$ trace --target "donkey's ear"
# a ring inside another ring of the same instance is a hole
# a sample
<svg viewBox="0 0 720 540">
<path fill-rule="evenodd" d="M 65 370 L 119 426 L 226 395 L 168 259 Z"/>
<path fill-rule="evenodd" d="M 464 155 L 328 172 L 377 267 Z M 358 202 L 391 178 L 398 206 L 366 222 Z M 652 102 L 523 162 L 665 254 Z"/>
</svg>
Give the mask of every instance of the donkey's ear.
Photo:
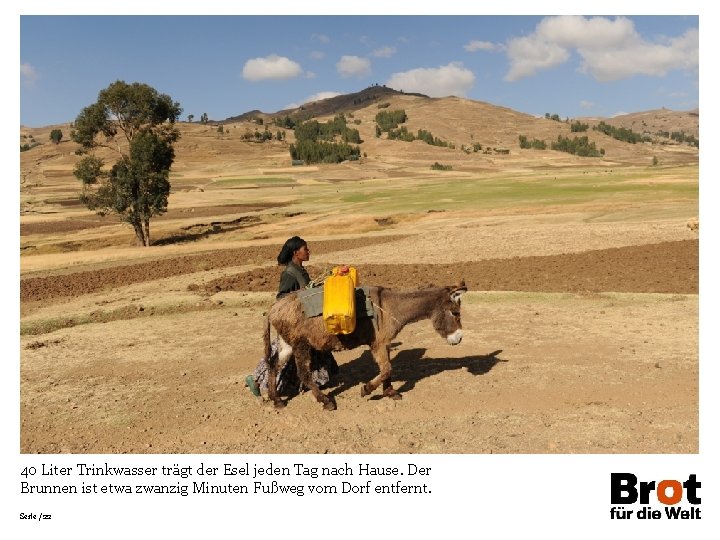
<svg viewBox="0 0 720 540">
<path fill-rule="evenodd" d="M 451 289 L 450 294 L 451 300 L 456 303 L 460 300 L 461 296 L 468 290 L 463 279 L 459 284 Z"/>
</svg>

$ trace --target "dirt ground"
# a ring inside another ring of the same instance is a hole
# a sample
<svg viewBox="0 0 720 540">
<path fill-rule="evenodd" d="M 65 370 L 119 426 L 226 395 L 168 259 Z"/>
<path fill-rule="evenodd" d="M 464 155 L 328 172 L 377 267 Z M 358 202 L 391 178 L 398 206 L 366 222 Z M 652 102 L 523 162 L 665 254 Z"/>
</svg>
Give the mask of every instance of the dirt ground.
<svg viewBox="0 0 720 540">
<path fill-rule="evenodd" d="M 450 348 L 426 320 L 405 327 L 393 345 L 394 380 L 403 397 L 401 401 L 360 396 L 360 385 L 374 376 L 376 366 L 364 348 L 335 354 L 341 367 L 341 384 L 327 390 L 337 400 L 338 410 L 326 413 L 310 394 L 300 394 L 279 412 L 250 393 L 242 381 L 261 357 L 263 314 L 272 301 L 279 268 L 272 264 L 278 246 L 272 245 L 204 253 L 80 271 L 44 272 L 20 280 L 25 330 L 21 338 L 21 452 L 38 453 L 686 453 L 698 452 L 698 237 L 678 221 L 648 226 L 659 242 L 623 246 L 631 238 L 605 237 L 603 249 L 581 250 L 601 230 L 590 225 L 580 231 L 576 253 L 555 254 L 556 245 L 536 249 L 546 255 L 507 256 L 518 250 L 506 249 L 505 257 L 428 265 L 421 254 L 404 251 L 407 264 L 358 264 L 363 282 L 396 287 L 418 282 L 452 283 L 463 277 L 471 289 L 463 302 L 464 341 Z M 413 234 L 313 242 L 313 275 L 351 251 L 380 250 L 391 260 Z M 437 247 L 439 260 L 452 258 Z M 254 259 L 252 268 L 237 263 Z M 541 226 L 534 234 L 545 236 Z"/>
<path fill-rule="evenodd" d="M 78 203 L 76 143 L 43 144 L 20 154 L 20 451 L 24 453 L 356 453 L 509 454 L 548 453 L 695 453 L 699 451 L 699 231 L 687 225 L 698 216 L 699 152 L 694 146 L 669 144 L 628 144 L 595 132 L 589 134 L 607 152 L 603 158 L 582 158 L 562 152 L 520 150 L 517 133 L 550 140 L 569 132 L 570 126 L 456 98 L 421 103 L 402 95 L 393 103 L 409 111 L 409 129 L 423 128 L 457 145 L 456 149 L 375 138 L 376 103 L 353 112 L 364 143 L 361 161 L 292 168 L 286 140 L 259 144 L 243 142 L 241 133 L 255 125 L 238 122 L 220 139 L 215 126 L 182 123 L 167 214 L 152 220 L 152 248 L 135 247 L 131 228 L 114 217 L 98 217 Z M 327 413 L 308 393 L 295 396 L 282 411 L 253 396 L 243 383 L 261 358 L 264 314 L 273 301 L 279 273 L 275 258 L 284 240 L 298 233 L 311 247 L 310 274 L 316 278 L 336 264 L 356 265 L 363 284 L 397 287 L 453 284 L 463 278 L 469 289 L 462 302 L 463 343 L 451 348 L 426 320 L 406 326 L 392 345 L 393 379 L 402 401 L 360 396 L 360 386 L 376 374 L 375 362 L 365 348 L 336 353 L 342 381 L 329 389 L 339 408 Z M 508 155 L 461 151 L 473 143 L 511 149 Z M 49 128 L 21 128 L 21 136 L 48 141 Z M 434 163 L 452 166 L 452 171 L 433 171 Z"/>
</svg>

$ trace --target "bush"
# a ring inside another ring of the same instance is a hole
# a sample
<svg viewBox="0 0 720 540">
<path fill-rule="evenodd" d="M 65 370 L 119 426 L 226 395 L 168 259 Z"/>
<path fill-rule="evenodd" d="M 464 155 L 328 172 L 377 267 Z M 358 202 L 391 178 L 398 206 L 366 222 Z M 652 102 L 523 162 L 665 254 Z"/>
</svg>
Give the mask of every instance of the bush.
<svg viewBox="0 0 720 540">
<path fill-rule="evenodd" d="M 692 135 L 687 135 L 681 131 L 679 132 L 673 132 L 669 135 L 671 139 L 681 143 L 687 143 L 692 146 L 699 147 L 699 140 Z"/>
<path fill-rule="evenodd" d="M 387 132 L 398 127 L 398 125 L 407 121 L 407 116 L 404 110 L 400 109 L 401 110 L 385 111 L 378 112 L 375 119 L 382 132 Z"/>
<path fill-rule="evenodd" d="M 559 136 L 557 142 L 551 144 L 551 148 L 554 150 L 562 151 L 583 157 L 598 157 L 604 155 L 605 151 L 602 149 L 598 151 L 594 142 L 589 142 L 589 141 L 587 136 L 575 137 L 572 140 L 566 137 Z"/>
<path fill-rule="evenodd" d="M 533 138 L 533 141 L 528 141 L 527 137 L 523 135 L 519 135 L 520 148 L 525 149 L 532 149 L 545 150 L 547 147 L 545 141 Z"/>
<path fill-rule="evenodd" d="M 343 143 L 338 143 L 321 141 L 301 140 L 295 144 L 291 144 L 289 150 L 293 160 L 301 160 L 308 164 L 313 163 L 338 163 L 351 158 L 351 156 L 359 157 L 361 148 Z"/>
<path fill-rule="evenodd" d="M 28 151 L 29 150 L 40 145 L 41 143 L 34 141 L 31 143 L 26 143 L 22 145 L 20 145 L 20 152 Z"/>
<path fill-rule="evenodd" d="M 287 115 L 283 117 L 277 117 L 273 119 L 274 124 L 279 127 L 289 129 L 294 129 L 297 123 L 292 117 Z"/>
<path fill-rule="evenodd" d="M 59 144 L 63 137 L 63 132 L 59 129 L 53 129 L 50 134 L 50 140 L 55 144 Z"/>
<path fill-rule="evenodd" d="M 409 132 L 405 126 L 401 126 L 398 130 L 388 130 L 388 139 L 393 140 L 399 140 L 407 142 L 413 142 L 416 138 L 413 134 Z"/>
<path fill-rule="evenodd" d="M 337 163 L 350 159 L 357 159 L 360 154 L 360 148 L 349 143 L 362 143 L 357 129 L 348 128 L 344 115 L 340 113 L 331 122 L 321 123 L 315 120 L 304 122 L 297 125 L 295 131 L 296 143 L 290 145 L 289 151 L 293 160 L 301 160 L 307 163 Z M 344 142 L 340 143 L 335 141 L 335 136 L 340 136 Z"/>
<path fill-rule="evenodd" d="M 417 139 L 421 140 L 431 145 L 443 147 L 451 147 L 451 144 L 438 138 L 433 136 L 431 132 L 419 129 L 417 133 Z"/>
<path fill-rule="evenodd" d="M 640 134 L 636 133 L 629 129 L 621 127 L 617 128 L 601 121 L 600 124 L 593 127 L 594 130 L 599 131 L 618 140 L 634 144 L 643 140 L 643 138 Z"/>
<path fill-rule="evenodd" d="M 435 162 L 430 168 L 433 170 L 447 171 L 452 170 L 452 166 L 450 165 L 443 165 L 437 162 Z"/>
</svg>

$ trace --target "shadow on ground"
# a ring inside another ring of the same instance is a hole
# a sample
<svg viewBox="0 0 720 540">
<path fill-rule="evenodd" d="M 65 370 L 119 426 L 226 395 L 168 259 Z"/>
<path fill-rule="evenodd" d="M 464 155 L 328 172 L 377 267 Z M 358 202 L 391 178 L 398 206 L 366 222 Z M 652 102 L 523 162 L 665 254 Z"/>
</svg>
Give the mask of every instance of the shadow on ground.
<svg viewBox="0 0 720 540">
<path fill-rule="evenodd" d="M 474 375 L 482 375 L 488 373 L 497 363 L 508 361 L 497 357 L 503 350 L 497 350 L 485 355 L 478 355 L 459 358 L 424 358 L 426 348 L 416 348 L 398 352 L 392 359 L 393 375 L 393 380 L 404 381 L 402 385 L 394 388 L 399 392 L 403 393 L 414 389 L 417 382 L 445 371 L 463 369 Z M 341 383 L 329 393 L 329 397 L 333 397 L 369 381 L 378 374 L 378 368 L 369 349 L 358 358 L 340 366 L 340 375 Z M 382 395 L 378 393 L 369 399 L 381 399 Z"/>
</svg>

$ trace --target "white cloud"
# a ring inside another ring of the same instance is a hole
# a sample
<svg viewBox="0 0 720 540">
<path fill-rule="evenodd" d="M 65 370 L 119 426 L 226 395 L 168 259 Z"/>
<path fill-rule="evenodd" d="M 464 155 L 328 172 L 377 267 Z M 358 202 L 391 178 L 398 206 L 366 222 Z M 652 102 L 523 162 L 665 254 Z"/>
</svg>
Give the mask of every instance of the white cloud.
<svg viewBox="0 0 720 540">
<path fill-rule="evenodd" d="M 567 50 L 555 44 L 545 42 L 535 36 L 514 39 L 508 44 L 507 51 L 511 63 L 510 70 L 504 78 L 508 81 L 514 81 L 534 74 L 539 70 L 552 68 L 565 62 L 571 57 Z"/>
<path fill-rule="evenodd" d="M 336 65 L 338 73 L 344 78 L 354 77 L 361 78 L 370 75 L 371 71 L 371 63 L 368 59 L 355 56 L 342 56 L 340 60 Z"/>
<path fill-rule="evenodd" d="M 312 41 L 316 41 L 322 43 L 328 43 L 330 42 L 330 38 L 326 35 L 320 34 L 313 34 L 312 33 L 311 38 Z"/>
<path fill-rule="evenodd" d="M 313 79 L 317 77 L 316 73 L 311 71 L 306 71 L 305 74 L 305 78 L 309 79 Z"/>
<path fill-rule="evenodd" d="M 395 47 L 387 46 L 381 48 L 375 49 L 372 53 L 373 57 L 389 58 L 396 54 L 397 50 Z"/>
<path fill-rule="evenodd" d="M 464 46 L 464 49 L 468 52 L 474 52 L 480 50 L 495 50 L 501 47 L 491 42 L 485 41 L 473 40 Z"/>
<path fill-rule="evenodd" d="M 302 103 L 307 103 L 315 101 L 318 101 L 338 96 L 341 93 L 330 91 L 324 91 L 312 95 L 305 99 Z"/>
<path fill-rule="evenodd" d="M 331 91 L 324 91 L 312 95 L 306 98 L 300 103 L 294 102 L 289 104 L 284 107 L 284 109 L 291 109 L 300 107 L 303 104 L 309 103 L 315 101 L 326 99 L 340 95 L 340 93 Z"/>
<path fill-rule="evenodd" d="M 561 16 L 544 18 L 531 35 L 510 40 L 507 45 L 507 54 L 511 65 L 505 79 L 512 82 L 533 75 L 541 70 L 553 68 L 569 60 L 574 50 L 581 58 L 580 72 L 591 74 L 594 78 L 602 82 L 627 78 L 635 75 L 662 76 L 673 69 L 696 70 L 699 64 L 699 39 L 697 29 L 691 29 L 681 36 L 657 42 L 648 42 L 637 32 L 632 21 L 624 17 L 612 19 L 602 17 Z"/>
<path fill-rule="evenodd" d="M 242 74 L 243 78 L 252 81 L 258 81 L 271 79 L 275 80 L 290 79 L 299 76 L 302 72 L 301 66 L 297 63 L 287 58 L 276 55 L 271 55 L 264 58 L 255 58 L 247 61 L 243 68 Z"/>
<path fill-rule="evenodd" d="M 583 57 L 581 71 L 592 73 L 595 78 L 601 81 L 608 81 L 626 78 L 639 74 L 651 76 L 663 76 L 674 69 L 693 70 L 698 68 L 699 42 L 697 30 L 690 30 L 684 35 L 671 41 L 667 44 L 654 44 L 641 41 L 630 44 L 626 47 L 606 50 L 591 49 L 578 51 Z"/>
<path fill-rule="evenodd" d="M 325 53 L 321 51 L 313 51 L 310 53 L 310 57 L 314 60 L 321 60 L 325 57 Z"/>
<path fill-rule="evenodd" d="M 21 79 L 23 83 L 28 86 L 33 86 L 40 77 L 39 72 L 31 64 L 27 63 L 21 63 L 20 68 Z"/>
<path fill-rule="evenodd" d="M 580 103 L 580 107 L 585 110 L 589 110 L 594 108 L 595 107 L 595 103 L 590 101 L 585 100 L 581 100 Z"/>
<path fill-rule="evenodd" d="M 452 95 L 463 97 L 475 82 L 475 76 L 469 69 L 465 68 L 461 62 L 452 62 L 448 65 L 435 68 L 419 68 L 408 71 L 393 74 L 387 82 L 386 86 L 407 92 L 416 92 L 425 94 L 431 97 L 442 97 Z"/>
</svg>

